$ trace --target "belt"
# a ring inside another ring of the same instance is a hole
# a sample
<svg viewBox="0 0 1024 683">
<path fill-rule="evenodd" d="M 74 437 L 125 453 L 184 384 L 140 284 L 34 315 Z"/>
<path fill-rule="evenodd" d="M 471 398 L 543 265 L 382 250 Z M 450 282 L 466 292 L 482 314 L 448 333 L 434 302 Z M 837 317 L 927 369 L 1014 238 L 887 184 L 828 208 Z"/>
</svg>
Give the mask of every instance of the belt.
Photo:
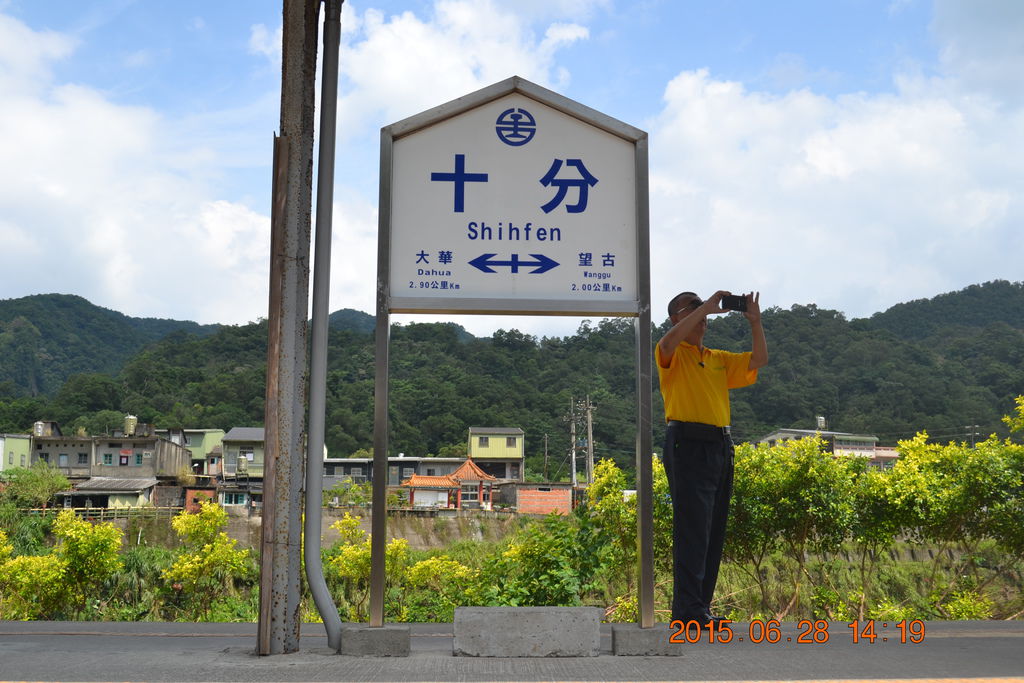
<svg viewBox="0 0 1024 683">
<path fill-rule="evenodd" d="M 720 427 L 704 423 L 688 422 L 674 420 L 670 420 L 667 424 L 669 428 L 679 429 L 685 438 L 709 441 L 723 441 L 731 438 L 730 435 L 731 431 L 730 426 L 726 426 Z"/>
</svg>

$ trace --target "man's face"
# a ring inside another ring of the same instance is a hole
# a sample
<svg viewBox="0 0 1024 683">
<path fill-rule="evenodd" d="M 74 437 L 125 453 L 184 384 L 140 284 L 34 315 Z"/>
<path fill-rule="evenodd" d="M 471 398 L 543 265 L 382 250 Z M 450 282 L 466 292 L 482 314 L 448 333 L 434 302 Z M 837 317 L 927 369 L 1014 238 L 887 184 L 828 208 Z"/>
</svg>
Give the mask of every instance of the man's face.
<svg viewBox="0 0 1024 683">
<path fill-rule="evenodd" d="M 694 296 L 681 299 L 676 307 L 675 312 L 671 317 L 671 321 L 675 324 L 692 313 L 697 308 L 704 302 L 698 297 Z M 702 316 L 691 333 L 684 339 L 689 343 L 695 345 L 699 345 L 703 337 L 707 327 L 707 321 L 706 316 Z"/>
</svg>

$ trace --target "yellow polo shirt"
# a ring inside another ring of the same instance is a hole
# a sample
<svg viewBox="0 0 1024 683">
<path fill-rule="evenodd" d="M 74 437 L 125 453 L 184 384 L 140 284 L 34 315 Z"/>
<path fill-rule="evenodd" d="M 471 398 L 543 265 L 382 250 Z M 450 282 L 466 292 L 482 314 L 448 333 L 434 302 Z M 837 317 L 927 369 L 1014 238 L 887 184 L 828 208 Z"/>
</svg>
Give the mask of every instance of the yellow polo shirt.
<svg viewBox="0 0 1024 683">
<path fill-rule="evenodd" d="M 655 346 L 655 354 L 660 383 L 660 389 L 664 400 L 666 421 L 673 420 L 704 423 L 716 426 L 726 426 L 731 424 L 731 417 L 728 390 L 753 384 L 757 378 L 757 370 L 749 370 L 750 352 L 738 353 L 705 348 L 702 354 L 699 348 L 684 341 L 678 345 L 668 363 L 668 367 L 664 367 L 660 344 Z"/>
</svg>

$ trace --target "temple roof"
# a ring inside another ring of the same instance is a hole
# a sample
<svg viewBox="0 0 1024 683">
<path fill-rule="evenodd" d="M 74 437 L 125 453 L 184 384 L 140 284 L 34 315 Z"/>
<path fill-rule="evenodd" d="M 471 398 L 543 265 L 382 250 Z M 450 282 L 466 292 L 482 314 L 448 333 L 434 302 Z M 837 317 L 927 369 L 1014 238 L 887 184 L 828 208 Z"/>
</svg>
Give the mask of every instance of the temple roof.
<svg viewBox="0 0 1024 683">
<path fill-rule="evenodd" d="M 404 487 L 419 488 L 454 489 L 459 488 L 460 484 L 449 475 L 435 476 L 414 474 L 400 484 Z"/>
<path fill-rule="evenodd" d="M 404 487 L 445 489 L 460 488 L 462 482 L 497 481 L 496 477 L 488 474 L 478 467 L 470 457 L 451 474 L 437 476 L 414 474 L 400 483 Z"/>
<path fill-rule="evenodd" d="M 469 458 L 453 472 L 449 476 L 453 479 L 460 482 L 465 481 L 496 481 L 497 478 L 488 474 L 481 469 L 473 462 L 472 458 Z"/>
</svg>

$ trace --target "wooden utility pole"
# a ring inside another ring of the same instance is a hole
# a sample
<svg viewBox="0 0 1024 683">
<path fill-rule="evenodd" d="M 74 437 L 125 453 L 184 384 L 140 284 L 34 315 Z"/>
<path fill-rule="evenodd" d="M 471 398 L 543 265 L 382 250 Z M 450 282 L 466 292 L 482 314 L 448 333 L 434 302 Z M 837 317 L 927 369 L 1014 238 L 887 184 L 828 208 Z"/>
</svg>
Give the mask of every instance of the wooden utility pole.
<svg viewBox="0 0 1024 683">
<path fill-rule="evenodd" d="M 569 417 L 571 429 L 571 484 L 574 489 L 577 485 L 577 471 L 576 454 L 577 450 L 576 433 L 575 400 L 571 396 L 570 403 L 570 415 Z"/>
<path fill-rule="evenodd" d="M 271 249 L 265 425 L 265 470 L 260 569 L 260 594 L 257 653 L 263 655 L 292 653 L 299 650 L 302 507 L 308 315 L 314 121 L 319 2 L 304 0 L 283 0 L 282 79 L 280 137 L 275 137 L 271 237 Z"/>
<path fill-rule="evenodd" d="M 587 451 L 586 466 L 587 482 L 588 486 L 593 484 L 594 458 L 593 439 L 593 423 L 592 416 L 593 406 L 590 401 L 588 394 L 586 400 L 587 437 Z"/>
<path fill-rule="evenodd" d="M 548 462 L 549 458 L 548 447 L 548 434 L 544 433 L 544 480 L 548 482 Z"/>
</svg>

